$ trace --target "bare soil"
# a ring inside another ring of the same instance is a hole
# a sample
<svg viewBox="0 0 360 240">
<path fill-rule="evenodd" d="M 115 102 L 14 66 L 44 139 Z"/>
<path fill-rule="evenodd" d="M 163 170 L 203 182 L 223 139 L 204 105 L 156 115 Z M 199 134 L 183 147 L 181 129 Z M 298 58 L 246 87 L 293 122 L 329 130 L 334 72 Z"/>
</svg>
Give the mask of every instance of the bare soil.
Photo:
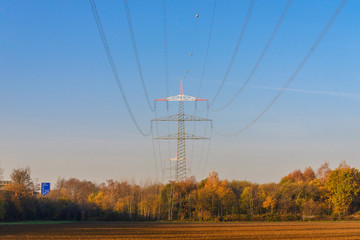
<svg viewBox="0 0 360 240">
<path fill-rule="evenodd" d="M 74 223 L 50 224 L 20 225 L 0 225 L 0 239 L 159 239 L 262 239 L 340 239 L 360 239 L 360 222 L 288 222 L 270 223 L 266 222 L 234 223 L 135 223 L 113 222 L 78 222 Z"/>
</svg>

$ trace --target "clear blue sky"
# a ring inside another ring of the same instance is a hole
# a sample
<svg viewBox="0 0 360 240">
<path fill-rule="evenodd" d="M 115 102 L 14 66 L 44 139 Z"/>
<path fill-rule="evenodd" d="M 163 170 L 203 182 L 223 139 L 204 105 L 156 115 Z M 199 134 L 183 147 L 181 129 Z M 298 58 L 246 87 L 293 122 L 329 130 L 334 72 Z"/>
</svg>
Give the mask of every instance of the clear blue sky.
<svg viewBox="0 0 360 240">
<path fill-rule="evenodd" d="M 76 177 L 100 182 L 109 179 L 134 178 L 138 180 L 157 177 L 151 138 L 142 137 L 131 122 L 111 71 L 88 1 L 23 1 L 1 0 L 0 6 L 0 159 L 6 180 L 13 168 L 30 166 L 34 177 L 42 181 L 55 182 L 58 177 Z M 349 0 L 344 9 L 301 72 L 272 108 L 252 128 L 240 135 L 229 138 L 213 135 L 208 162 L 204 156 L 200 163 L 202 144 L 187 144 L 188 158 L 198 179 L 203 177 L 211 170 L 218 171 L 221 178 L 250 180 L 257 182 L 277 181 L 292 170 L 312 166 L 316 169 L 323 161 L 329 161 L 331 167 L 335 167 L 343 160 L 359 168 L 360 145 L 360 26 L 360 1 Z M 254 76 L 235 103 L 222 112 L 209 114 L 217 131 L 227 133 L 241 129 L 257 116 L 275 95 L 303 58 L 330 18 L 339 4 L 339 0 L 313 1 L 293 0 L 278 33 Z M 167 2 L 170 96 L 178 93 L 179 80 L 185 72 L 190 52 L 192 52 L 190 74 L 184 81 L 185 94 L 194 96 L 198 91 L 210 25 L 213 1 L 205 0 L 196 1 L 184 0 Z M 148 130 L 154 114 L 147 108 L 137 69 L 122 1 L 98 1 L 97 6 L 110 47 L 128 98 L 135 115 L 144 131 Z M 136 40 L 145 80 L 151 99 L 165 97 L 162 1 L 141 1 L 129 0 L 129 4 Z M 201 97 L 212 100 L 224 75 L 237 41 L 250 1 L 218 1 Z M 257 0 L 231 72 L 214 107 L 218 107 L 227 102 L 239 88 L 257 60 L 285 6 L 286 0 L 273 1 Z M 165 159 L 176 153 L 168 153 L 168 145 L 161 144 L 161 158 Z M 197 8 L 199 14 L 196 38 L 192 47 Z M 158 116 L 166 114 L 165 105 L 158 105 Z M 205 130 L 200 124 L 196 129 L 199 135 Z M 194 107 L 187 105 L 188 114 L 194 113 Z M 160 160 L 158 155 L 157 164 L 160 169 Z"/>
</svg>

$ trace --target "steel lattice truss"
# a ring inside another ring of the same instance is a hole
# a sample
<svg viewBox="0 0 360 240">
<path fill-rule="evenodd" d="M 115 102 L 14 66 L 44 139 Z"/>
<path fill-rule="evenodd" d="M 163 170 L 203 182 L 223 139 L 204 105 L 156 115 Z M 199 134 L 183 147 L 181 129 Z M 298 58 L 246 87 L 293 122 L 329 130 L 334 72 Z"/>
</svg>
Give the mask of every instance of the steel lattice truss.
<svg viewBox="0 0 360 240">
<path fill-rule="evenodd" d="M 180 120 L 187 121 L 208 121 L 213 122 L 209 119 L 203 118 L 191 115 L 185 114 L 184 113 L 184 118 Z M 180 121 L 179 114 L 174 114 L 176 115 L 172 115 L 160 118 L 154 119 L 152 121 Z"/>
<path fill-rule="evenodd" d="M 198 136 L 191 134 L 185 133 L 185 134 L 186 135 L 182 136 L 179 137 L 185 139 L 190 140 L 205 140 L 210 138 L 199 136 Z M 179 138 L 178 133 L 173 133 L 175 134 L 172 134 L 165 136 L 155 138 L 153 139 L 166 140 L 178 140 Z"/>
<path fill-rule="evenodd" d="M 155 101 L 178 101 L 176 102 L 185 101 L 207 101 L 207 99 L 203 99 L 194 97 L 181 94 L 178 95 L 169 97 L 160 99 L 156 99 Z"/>
<path fill-rule="evenodd" d="M 160 99 L 156 99 L 155 101 L 166 101 L 179 102 L 179 109 L 178 114 L 172 115 L 151 120 L 153 121 L 159 121 L 178 122 L 178 132 L 176 133 L 165 136 L 153 138 L 159 140 L 177 140 L 177 148 L 176 159 L 170 159 L 176 161 L 176 181 L 180 181 L 186 179 L 187 175 L 187 170 L 186 147 L 186 140 L 199 140 L 210 139 L 205 137 L 193 135 L 185 132 L 185 121 L 210 121 L 212 124 L 212 120 L 208 119 L 185 114 L 184 107 L 184 101 L 208 101 L 207 99 L 203 99 L 185 95 L 183 94 L 182 79 L 180 85 L 180 90 L 179 95 Z"/>
</svg>

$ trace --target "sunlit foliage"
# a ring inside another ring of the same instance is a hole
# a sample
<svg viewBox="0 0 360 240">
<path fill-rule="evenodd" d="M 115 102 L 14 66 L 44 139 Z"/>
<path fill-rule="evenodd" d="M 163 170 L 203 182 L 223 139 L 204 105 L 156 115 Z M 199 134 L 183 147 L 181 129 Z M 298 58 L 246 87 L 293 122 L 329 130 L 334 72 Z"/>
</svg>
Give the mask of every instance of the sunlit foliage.
<svg viewBox="0 0 360 240">
<path fill-rule="evenodd" d="M 251 220 L 262 221 L 339 219 L 354 218 L 359 215 L 360 199 L 360 172 L 343 162 L 338 167 L 332 171 L 327 163 L 322 164 L 316 173 L 310 166 L 302 170 L 296 170 L 283 177 L 279 183 L 256 184 L 247 181 L 231 180 L 221 180 L 216 172 L 210 172 L 208 177 L 198 182 L 194 177 L 178 182 L 171 181 L 166 184 L 159 183 L 148 180 L 138 184 L 133 181 L 119 181 L 109 180 L 105 183 L 97 184 L 90 181 L 73 178 L 67 179 L 62 178 L 58 179 L 56 186 L 47 196 L 43 197 L 38 194 L 38 185 L 32 180 L 29 168 L 14 169 L 11 175 L 11 182 L 0 193 L 0 221 L 10 221 L 34 219 L 53 220 L 122 220 L 127 221 L 152 220 L 184 221 L 188 220 L 199 221 L 247 221 Z"/>
</svg>

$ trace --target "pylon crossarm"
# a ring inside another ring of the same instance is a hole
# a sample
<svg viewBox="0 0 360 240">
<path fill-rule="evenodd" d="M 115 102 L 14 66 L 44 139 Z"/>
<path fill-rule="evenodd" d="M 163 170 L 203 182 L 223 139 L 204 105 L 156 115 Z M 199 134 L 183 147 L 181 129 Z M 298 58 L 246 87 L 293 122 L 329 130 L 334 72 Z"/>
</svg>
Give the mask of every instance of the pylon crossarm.
<svg viewBox="0 0 360 240">
<path fill-rule="evenodd" d="M 180 137 L 177 133 L 173 133 L 175 134 L 172 134 L 156 138 L 153 139 L 166 140 L 178 140 L 179 138 L 183 139 L 196 140 L 204 140 L 209 139 L 209 138 L 198 136 L 191 134 L 185 133 L 185 135 L 181 136 Z"/>
<path fill-rule="evenodd" d="M 177 96 L 172 96 L 165 98 L 157 99 L 154 101 L 177 101 L 175 102 L 184 101 L 209 101 L 206 99 L 196 98 L 196 97 L 185 95 L 175 95 Z"/>
<path fill-rule="evenodd" d="M 180 120 L 187 121 L 212 121 L 212 120 L 204 118 L 194 116 L 190 115 L 184 114 L 184 119 L 182 119 Z M 178 114 L 174 114 L 176 115 L 172 115 L 155 119 L 151 120 L 154 121 L 179 121 L 180 119 Z"/>
</svg>

